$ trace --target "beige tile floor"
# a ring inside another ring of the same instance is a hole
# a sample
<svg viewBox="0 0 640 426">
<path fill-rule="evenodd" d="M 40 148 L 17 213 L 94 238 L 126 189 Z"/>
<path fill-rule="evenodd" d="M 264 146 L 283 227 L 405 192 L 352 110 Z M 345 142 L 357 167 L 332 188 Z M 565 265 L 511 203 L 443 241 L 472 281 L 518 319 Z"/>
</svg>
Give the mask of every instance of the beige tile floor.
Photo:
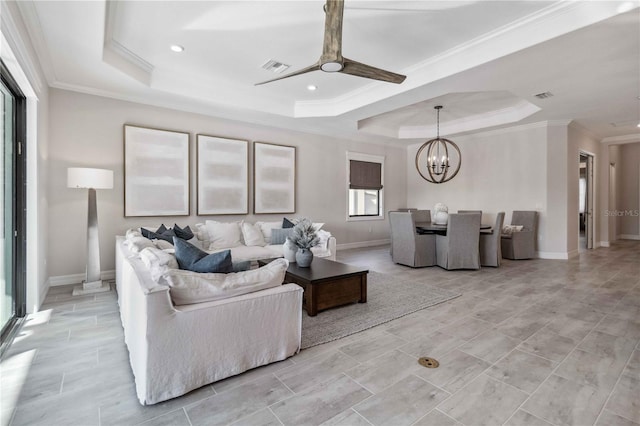
<svg viewBox="0 0 640 426">
<path fill-rule="evenodd" d="M 438 268 L 413 269 L 391 263 L 387 247 L 339 251 L 340 261 L 361 265 L 423 284 L 427 283 L 463 293 L 461 297 L 337 341 L 305 350 L 293 357 L 202 388 L 180 398 L 144 408 L 136 399 L 114 293 L 72 298 L 69 287 L 51 288 L 41 312 L 29 317 L 20 334 L 2 362 L 2 425 L 226 425 L 470 425 L 640 425 L 640 242 L 623 241 L 606 248 L 585 252 L 570 261 L 533 260 L 505 262 L 501 268 L 484 268 L 479 271 L 448 272 Z M 426 369 L 417 364 L 418 356 L 434 356 L 442 363 L 438 369 Z"/>
</svg>

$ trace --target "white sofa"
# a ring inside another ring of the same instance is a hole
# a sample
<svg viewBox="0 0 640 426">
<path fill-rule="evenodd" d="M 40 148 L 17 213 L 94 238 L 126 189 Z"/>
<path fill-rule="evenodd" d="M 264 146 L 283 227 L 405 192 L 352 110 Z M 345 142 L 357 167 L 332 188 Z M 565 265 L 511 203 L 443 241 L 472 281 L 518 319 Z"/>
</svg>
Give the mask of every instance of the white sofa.
<svg viewBox="0 0 640 426">
<path fill-rule="evenodd" d="M 124 237 L 116 237 L 116 281 L 120 314 L 139 401 L 144 405 L 153 404 L 182 395 L 201 386 L 238 374 L 250 369 L 284 359 L 298 352 L 301 340 L 302 288 L 293 283 L 217 301 L 178 306 L 173 305 L 168 286 L 158 284 L 151 278 L 150 271 L 138 256 L 123 245 Z"/>
<path fill-rule="evenodd" d="M 272 244 L 271 237 L 273 229 L 281 228 L 281 221 L 273 222 L 257 222 L 253 224 L 245 222 L 222 222 L 209 221 L 197 224 L 193 230 L 201 248 L 209 252 L 215 252 L 230 249 L 233 262 L 252 261 L 276 257 L 284 257 L 283 244 Z M 326 231 L 320 229 L 323 224 L 317 224 L 319 232 L 324 235 L 319 245 L 312 248 L 314 256 L 336 261 L 336 238 Z M 259 233 L 258 238 L 252 238 L 250 232 Z M 250 230 L 255 225 L 255 230 Z"/>
</svg>

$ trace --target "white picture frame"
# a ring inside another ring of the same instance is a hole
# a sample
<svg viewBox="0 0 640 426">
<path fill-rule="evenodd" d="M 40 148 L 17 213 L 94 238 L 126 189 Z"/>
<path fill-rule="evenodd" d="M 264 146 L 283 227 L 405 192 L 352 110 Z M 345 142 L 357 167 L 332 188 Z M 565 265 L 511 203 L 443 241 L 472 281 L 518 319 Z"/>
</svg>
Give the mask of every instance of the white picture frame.
<svg viewBox="0 0 640 426">
<path fill-rule="evenodd" d="M 190 216 L 189 133 L 143 127 L 125 124 L 124 129 L 124 217 L 185 216 Z"/>
<path fill-rule="evenodd" d="M 197 139 L 197 215 L 228 215 L 237 214 L 244 215 L 249 214 L 249 141 L 241 140 L 198 134 Z"/>
<path fill-rule="evenodd" d="M 296 147 L 254 141 L 254 214 L 278 214 L 295 213 L 296 207 Z"/>
</svg>

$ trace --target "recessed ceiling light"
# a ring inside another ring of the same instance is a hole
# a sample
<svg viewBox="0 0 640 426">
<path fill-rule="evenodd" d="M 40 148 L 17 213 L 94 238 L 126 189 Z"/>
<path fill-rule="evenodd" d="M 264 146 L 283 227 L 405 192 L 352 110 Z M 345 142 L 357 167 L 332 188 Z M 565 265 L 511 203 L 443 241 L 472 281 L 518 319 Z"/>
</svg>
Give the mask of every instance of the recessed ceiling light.
<svg viewBox="0 0 640 426">
<path fill-rule="evenodd" d="M 184 51 L 184 47 L 179 45 L 174 45 L 176 44 L 172 45 L 171 44 L 170 49 L 174 52 L 182 52 Z"/>
<path fill-rule="evenodd" d="M 639 124 L 638 122 L 637 127 L 640 128 L 640 123 Z"/>
<path fill-rule="evenodd" d="M 307 88 L 309 91 L 313 91 L 317 90 L 317 86 L 313 85 L 308 85 Z"/>
</svg>

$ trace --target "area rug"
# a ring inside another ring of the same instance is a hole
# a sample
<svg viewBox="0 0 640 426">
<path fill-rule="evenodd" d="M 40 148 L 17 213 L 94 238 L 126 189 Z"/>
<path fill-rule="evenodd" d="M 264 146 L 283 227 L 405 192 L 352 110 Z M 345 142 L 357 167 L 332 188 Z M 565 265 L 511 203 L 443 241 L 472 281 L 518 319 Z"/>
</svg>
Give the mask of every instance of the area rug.
<svg viewBox="0 0 640 426">
<path fill-rule="evenodd" d="M 303 310 L 302 327 L 302 339 L 301 348 L 304 349 L 341 338 L 356 333 L 460 296 L 461 294 L 407 279 L 398 279 L 391 275 L 374 272 L 369 272 L 367 280 L 367 303 L 356 303 L 320 312 L 316 317 L 309 317 Z"/>
</svg>

